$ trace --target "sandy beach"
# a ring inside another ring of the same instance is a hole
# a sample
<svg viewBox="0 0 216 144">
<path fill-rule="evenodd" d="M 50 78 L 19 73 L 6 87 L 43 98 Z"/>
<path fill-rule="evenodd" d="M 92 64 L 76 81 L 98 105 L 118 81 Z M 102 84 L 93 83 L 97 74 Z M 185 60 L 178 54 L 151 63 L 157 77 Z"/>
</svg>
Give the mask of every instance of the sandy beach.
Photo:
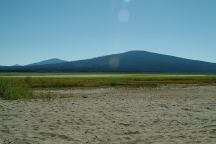
<svg viewBox="0 0 216 144">
<path fill-rule="evenodd" d="M 126 88 L 122 87 L 112 88 L 81 88 L 48 90 L 53 96 L 63 96 L 63 98 L 28 100 L 15 100 L 17 101 L 0 100 L 0 144 L 216 144 L 216 86 L 165 86 L 156 88 Z M 43 92 L 47 94 L 47 90 L 35 90 L 35 94 Z"/>
</svg>

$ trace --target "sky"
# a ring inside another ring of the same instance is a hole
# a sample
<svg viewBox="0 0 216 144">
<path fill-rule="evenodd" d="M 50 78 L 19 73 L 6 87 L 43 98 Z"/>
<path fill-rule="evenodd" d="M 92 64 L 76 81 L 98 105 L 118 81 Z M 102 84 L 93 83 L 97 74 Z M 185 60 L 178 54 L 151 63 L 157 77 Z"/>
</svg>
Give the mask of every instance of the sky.
<svg viewBox="0 0 216 144">
<path fill-rule="evenodd" d="M 216 0 L 0 0 L 0 65 L 10 65 L 19 64 L 23 65 L 51 58 L 58 58 L 71 61 L 124 52 L 134 50 L 142 50 L 181 57 L 211 62 L 216 62 Z"/>
</svg>

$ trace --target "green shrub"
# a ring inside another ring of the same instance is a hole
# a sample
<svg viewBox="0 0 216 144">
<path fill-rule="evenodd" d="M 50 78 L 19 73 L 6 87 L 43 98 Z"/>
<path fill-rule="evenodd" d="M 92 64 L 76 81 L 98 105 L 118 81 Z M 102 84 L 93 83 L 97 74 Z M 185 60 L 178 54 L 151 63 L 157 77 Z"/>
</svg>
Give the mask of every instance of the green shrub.
<svg viewBox="0 0 216 144">
<path fill-rule="evenodd" d="M 24 98 L 30 98 L 32 96 L 32 92 L 30 88 L 29 88 L 27 84 L 23 83 L 22 85 L 17 85 L 15 82 L 15 81 L 8 79 L 0 79 L 0 98 L 8 100 L 12 100 Z"/>
</svg>

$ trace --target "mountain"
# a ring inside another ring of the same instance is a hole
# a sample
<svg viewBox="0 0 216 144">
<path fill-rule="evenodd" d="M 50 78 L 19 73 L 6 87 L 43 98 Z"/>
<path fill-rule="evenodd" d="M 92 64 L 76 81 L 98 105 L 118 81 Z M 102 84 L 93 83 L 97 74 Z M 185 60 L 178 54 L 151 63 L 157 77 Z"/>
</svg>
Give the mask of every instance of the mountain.
<svg viewBox="0 0 216 144">
<path fill-rule="evenodd" d="M 205 62 L 201 61 L 193 60 L 182 58 L 166 55 L 154 53 L 143 51 L 131 51 L 123 53 L 110 55 L 89 59 L 76 61 L 51 64 L 36 65 L 32 65 L 16 67 L 0 67 L 0 71 L 10 71 L 41 72 L 128 72 L 159 73 L 216 73 L 216 64 L 214 63 Z"/>
<path fill-rule="evenodd" d="M 11 66 L 21 66 L 23 65 L 16 64 L 14 65 Z"/>
<path fill-rule="evenodd" d="M 55 58 L 51 59 L 50 59 L 42 61 L 35 63 L 27 65 L 30 66 L 35 66 L 42 65 L 53 64 L 57 64 L 67 62 L 67 61 Z"/>
</svg>

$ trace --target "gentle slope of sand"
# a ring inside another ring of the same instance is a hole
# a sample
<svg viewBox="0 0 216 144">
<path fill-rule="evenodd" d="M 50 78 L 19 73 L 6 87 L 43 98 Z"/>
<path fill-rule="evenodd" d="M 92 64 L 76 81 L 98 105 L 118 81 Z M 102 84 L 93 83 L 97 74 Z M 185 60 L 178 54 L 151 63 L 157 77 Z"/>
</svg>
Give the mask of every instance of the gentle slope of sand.
<svg viewBox="0 0 216 144">
<path fill-rule="evenodd" d="M 51 100 L 40 100 L 10 101 L 0 100 L 0 144 L 64 144 L 150 144 L 154 143 L 161 144 L 215 144 L 216 140 L 216 86 L 196 86 L 190 87 L 172 86 L 168 86 L 154 89 L 148 88 L 102 88 L 59 90 L 51 90 L 56 95 L 67 95 L 67 98 L 59 98 Z"/>
</svg>

